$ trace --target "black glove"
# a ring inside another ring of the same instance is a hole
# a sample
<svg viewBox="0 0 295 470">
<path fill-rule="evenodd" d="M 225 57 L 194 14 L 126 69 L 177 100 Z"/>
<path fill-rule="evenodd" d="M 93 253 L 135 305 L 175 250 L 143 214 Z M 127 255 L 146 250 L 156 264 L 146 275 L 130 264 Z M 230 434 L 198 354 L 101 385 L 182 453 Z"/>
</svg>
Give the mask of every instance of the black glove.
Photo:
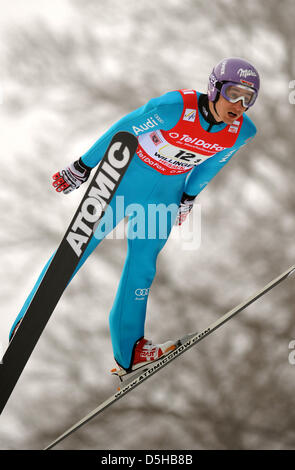
<svg viewBox="0 0 295 470">
<path fill-rule="evenodd" d="M 180 226 L 186 219 L 188 215 L 192 209 L 193 208 L 194 200 L 196 196 L 190 196 L 185 193 L 183 193 L 179 207 L 177 216 L 176 218 L 175 225 Z"/>
<path fill-rule="evenodd" d="M 52 185 L 56 190 L 58 192 L 62 192 L 65 194 L 67 194 L 74 190 L 80 187 L 80 185 L 87 181 L 91 172 L 91 168 L 85 165 L 80 158 L 80 159 L 74 162 L 69 166 L 53 175 L 53 181 Z"/>
</svg>

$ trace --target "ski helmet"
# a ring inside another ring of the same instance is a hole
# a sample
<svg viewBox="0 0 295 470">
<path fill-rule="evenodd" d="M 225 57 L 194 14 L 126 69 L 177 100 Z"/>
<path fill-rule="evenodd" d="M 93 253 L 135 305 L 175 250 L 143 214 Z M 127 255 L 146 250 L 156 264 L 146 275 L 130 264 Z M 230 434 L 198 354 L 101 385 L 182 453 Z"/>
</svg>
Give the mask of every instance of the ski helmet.
<svg viewBox="0 0 295 470">
<path fill-rule="evenodd" d="M 221 93 L 223 97 L 229 101 L 236 102 L 239 98 L 231 100 L 226 92 L 229 86 L 234 85 L 246 90 L 252 90 L 249 98 L 246 103 L 243 97 L 243 104 L 249 107 L 253 105 L 258 95 L 260 83 L 259 75 L 255 67 L 245 60 L 237 57 L 233 57 L 231 58 L 226 58 L 219 62 L 213 69 L 209 77 L 208 92 L 208 99 L 214 103 L 216 103 Z"/>
</svg>

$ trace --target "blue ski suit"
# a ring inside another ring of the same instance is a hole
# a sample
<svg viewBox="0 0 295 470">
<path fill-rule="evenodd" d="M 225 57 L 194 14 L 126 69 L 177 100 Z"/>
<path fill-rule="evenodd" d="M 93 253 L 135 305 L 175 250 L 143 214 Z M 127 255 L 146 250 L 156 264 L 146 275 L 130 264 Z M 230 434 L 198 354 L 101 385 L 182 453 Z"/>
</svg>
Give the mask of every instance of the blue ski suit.
<svg viewBox="0 0 295 470">
<path fill-rule="evenodd" d="M 200 106 L 201 98 L 207 100 L 207 96 L 193 90 L 181 90 L 169 92 L 151 100 L 141 107 L 122 118 L 97 140 L 94 144 L 81 158 L 83 163 L 92 169 L 98 165 L 108 146 L 113 135 L 119 131 L 128 131 L 137 136 L 139 144 L 137 151 L 111 203 L 96 230 L 73 276 L 79 269 L 97 246 L 127 214 L 128 218 L 128 247 L 126 259 L 116 295 L 110 314 L 109 323 L 114 356 L 118 364 L 127 369 L 131 366 L 134 347 L 137 341 L 144 336 L 144 328 L 149 290 L 155 276 L 157 256 L 166 242 L 177 215 L 177 209 L 184 193 L 190 196 L 196 196 L 235 154 L 240 147 L 252 139 L 257 130 L 249 117 L 245 114 L 231 126 L 224 123 L 209 124 Z M 172 207 L 171 216 L 166 219 L 166 233 L 160 235 L 159 220 L 154 218 L 153 237 L 148 236 L 150 220 L 147 207 L 152 204 Z M 31 292 L 25 302 L 11 329 L 11 334 L 19 321 L 24 316 L 52 258 L 52 256 L 45 266 Z M 144 236 L 138 228 L 138 217 L 134 217 L 139 207 L 143 208 L 141 221 L 145 231 Z M 118 201 L 124 201 L 124 210 L 118 211 Z"/>
</svg>

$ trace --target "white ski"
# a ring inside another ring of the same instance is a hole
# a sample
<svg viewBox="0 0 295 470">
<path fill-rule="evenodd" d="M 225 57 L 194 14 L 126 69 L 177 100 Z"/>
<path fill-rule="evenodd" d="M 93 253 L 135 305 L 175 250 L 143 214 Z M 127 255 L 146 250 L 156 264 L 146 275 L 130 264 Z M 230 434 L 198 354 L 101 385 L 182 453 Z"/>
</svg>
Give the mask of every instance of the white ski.
<svg viewBox="0 0 295 470">
<path fill-rule="evenodd" d="M 74 432 L 84 425 L 135 388 L 175 359 L 195 345 L 222 325 L 266 293 L 285 279 L 295 273 L 295 264 L 289 269 L 273 280 L 262 289 L 242 303 L 237 306 L 225 314 L 201 332 L 187 335 L 177 341 L 177 348 L 153 363 L 138 370 L 133 373 L 127 375 L 117 392 L 111 396 L 82 419 L 66 431 L 43 450 L 47 450 L 51 449 Z"/>
</svg>

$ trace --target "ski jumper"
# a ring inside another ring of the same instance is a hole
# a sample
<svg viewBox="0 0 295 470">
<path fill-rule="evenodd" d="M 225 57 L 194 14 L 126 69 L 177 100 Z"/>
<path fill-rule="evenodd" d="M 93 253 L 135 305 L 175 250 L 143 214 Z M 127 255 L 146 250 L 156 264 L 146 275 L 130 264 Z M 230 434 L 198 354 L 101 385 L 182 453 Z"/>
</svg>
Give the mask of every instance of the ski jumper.
<svg viewBox="0 0 295 470">
<path fill-rule="evenodd" d="M 109 322 L 114 356 L 119 365 L 127 369 L 131 366 L 133 350 L 136 342 L 143 337 L 148 294 L 156 272 L 156 263 L 157 257 L 167 240 L 176 217 L 179 204 L 183 193 L 193 196 L 197 195 L 233 156 L 241 146 L 248 142 L 256 134 L 256 128 L 250 119 L 244 114 L 231 125 L 223 123 L 211 126 L 209 131 L 207 122 L 200 111 L 198 103 L 201 94 L 193 90 L 181 90 L 166 93 L 162 96 L 151 100 L 145 105 L 125 116 L 110 128 L 82 157 L 82 161 L 92 169 L 99 163 L 107 148 L 113 135 L 119 131 L 129 131 L 138 137 L 138 149 L 114 197 L 99 224 L 73 276 L 74 276 L 100 242 L 105 238 L 124 217 L 128 215 L 128 247 L 126 259 L 113 306 L 110 313 Z M 160 203 L 170 210 L 170 216 L 166 220 L 166 232 L 160 231 L 161 217 L 151 219 L 148 215 L 149 207 L 158 207 Z M 24 315 L 52 259 L 52 256 L 45 266 L 13 325 L 11 331 Z"/>
</svg>

